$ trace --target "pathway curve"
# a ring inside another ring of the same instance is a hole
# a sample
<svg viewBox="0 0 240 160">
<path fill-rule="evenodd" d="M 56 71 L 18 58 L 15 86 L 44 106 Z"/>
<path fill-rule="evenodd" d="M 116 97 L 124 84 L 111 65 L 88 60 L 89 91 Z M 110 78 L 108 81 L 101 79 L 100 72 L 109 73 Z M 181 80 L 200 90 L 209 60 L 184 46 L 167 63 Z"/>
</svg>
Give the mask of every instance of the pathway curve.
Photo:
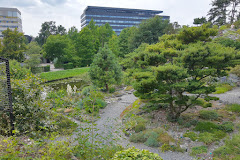
<svg viewBox="0 0 240 160">
<path fill-rule="evenodd" d="M 132 94 L 126 94 L 121 97 L 120 97 L 119 101 L 111 103 L 104 109 L 102 110 L 102 114 L 99 114 L 101 118 L 96 121 L 96 126 L 99 130 L 99 132 L 103 132 L 108 134 L 113 132 L 117 130 L 116 128 L 119 128 L 121 125 L 120 115 L 124 110 L 125 108 L 134 102 L 134 101 L 138 99 L 131 93 Z M 166 152 L 162 153 L 158 148 L 152 148 L 140 143 L 133 143 L 129 142 L 127 138 L 122 134 L 121 138 L 120 139 L 119 144 L 125 147 L 130 146 L 134 146 L 139 149 L 146 149 L 150 151 L 151 152 L 159 154 L 163 159 L 164 160 L 190 160 L 195 159 L 191 157 L 186 153 L 170 152 Z"/>
<path fill-rule="evenodd" d="M 226 92 L 222 94 L 213 94 L 213 96 L 218 97 L 220 101 L 221 101 L 227 104 L 233 104 L 237 103 L 235 104 L 240 104 L 240 87 L 236 87 L 238 88 L 234 88 L 233 90 Z"/>
</svg>

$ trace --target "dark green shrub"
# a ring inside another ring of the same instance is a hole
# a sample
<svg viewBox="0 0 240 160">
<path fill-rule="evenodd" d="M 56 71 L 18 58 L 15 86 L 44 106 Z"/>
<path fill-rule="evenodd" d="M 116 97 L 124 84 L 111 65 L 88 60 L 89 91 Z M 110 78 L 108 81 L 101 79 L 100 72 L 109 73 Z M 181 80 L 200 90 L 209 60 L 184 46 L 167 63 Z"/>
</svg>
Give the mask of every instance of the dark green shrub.
<svg viewBox="0 0 240 160">
<path fill-rule="evenodd" d="M 115 87 L 110 87 L 109 89 L 109 93 L 114 93 L 116 91 Z"/>
<path fill-rule="evenodd" d="M 202 132 L 212 132 L 219 129 L 219 126 L 217 124 L 210 122 L 199 122 L 194 129 L 194 130 Z"/>
<path fill-rule="evenodd" d="M 215 111 L 206 110 L 202 110 L 198 113 L 200 114 L 200 118 L 208 120 L 216 120 L 219 116 L 217 112 Z"/>
<path fill-rule="evenodd" d="M 63 65 L 64 70 L 71 69 L 75 68 L 74 67 L 73 63 L 68 63 Z"/>
<path fill-rule="evenodd" d="M 50 70 L 50 65 L 46 65 L 48 66 L 43 66 L 43 71 L 45 72 L 49 72 Z"/>
<path fill-rule="evenodd" d="M 192 150 L 191 154 L 192 156 L 196 156 L 203 153 L 207 153 L 208 149 L 206 146 L 196 146 L 198 147 L 193 147 Z"/>
<path fill-rule="evenodd" d="M 95 104 L 101 108 L 101 109 L 106 107 L 107 105 L 107 104 L 103 99 L 97 98 Z"/>
<path fill-rule="evenodd" d="M 137 124 L 134 128 L 134 131 L 137 133 L 142 131 L 146 129 L 146 127 L 144 123 L 139 123 L 141 124 Z"/>
<path fill-rule="evenodd" d="M 223 122 L 222 125 L 219 126 L 219 129 L 225 132 L 232 132 L 234 130 L 234 126 L 233 122 Z"/>
<path fill-rule="evenodd" d="M 140 133 L 136 133 L 131 135 L 129 140 L 132 142 L 138 143 L 139 142 L 143 143 L 144 142 L 148 139 L 146 138 L 144 133 L 142 132 L 138 132 Z"/>
<path fill-rule="evenodd" d="M 43 67 L 32 67 L 31 70 L 32 73 L 34 74 L 43 72 Z"/>
</svg>

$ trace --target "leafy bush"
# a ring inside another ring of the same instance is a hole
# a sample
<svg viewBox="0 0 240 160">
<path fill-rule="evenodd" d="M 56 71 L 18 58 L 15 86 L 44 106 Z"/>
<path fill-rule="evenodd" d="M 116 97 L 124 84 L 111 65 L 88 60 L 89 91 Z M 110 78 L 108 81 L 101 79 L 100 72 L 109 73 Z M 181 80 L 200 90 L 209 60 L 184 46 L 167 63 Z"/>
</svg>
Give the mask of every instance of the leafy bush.
<svg viewBox="0 0 240 160">
<path fill-rule="evenodd" d="M 96 88 L 92 86 L 87 86 L 83 88 L 81 94 L 85 96 L 87 96 L 91 93 L 90 92 L 95 90 Z"/>
<path fill-rule="evenodd" d="M 238 76 L 239 78 L 240 76 L 240 65 L 239 65 L 235 66 L 235 67 L 231 69 L 230 73 L 232 73 Z"/>
<path fill-rule="evenodd" d="M 115 87 L 110 87 L 109 89 L 109 93 L 114 93 L 116 91 Z"/>
<path fill-rule="evenodd" d="M 199 122 L 194 129 L 194 130 L 202 132 L 212 132 L 219 129 L 219 126 L 214 123 L 210 122 Z"/>
<path fill-rule="evenodd" d="M 139 123 L 141 124 L 137 124 L 134 128 L 134 131 L 137 133 L 146 129 L 146 125 L 143 123 Z"/>
<path fill-rule="evenodd" d="M 98 107 L 102 109 L 106 107 L 107 105 L 107 104 L 103 99 L 97 98 L 96 101 L 96 103 L 95 103 Z"/>
<path fill-rule="evenodd" d="M 159 145 L 159 143 L 157 139 L 159 135 L 155 132 L 153 131 L 149 131 L 145 133 L 147 134 L 143 135 L 147 138 L 147 140 L 144 144 L 150 147 L 158 147 Z"/>
<path fill-rule="evenodd" d="M 75 68 L 74 67 L 73 63 L 68 63 L 63 65 L 64 70 L 71 69 Z"/>
<path fill-rule="evenodd" d="M 43 72 L 43 67 L 39 66 L 40 67 L 35 66 L 37 67 L 31 67 L 31 71 L 34 75 L 35 74 Z"/>
<path fill-rule="evenodd" d="M 219 127 L 219 129 L 225 132 L 232 132 L 234 130 L 234 126 L 233 122 L 223 122 Z"/>
<path fill-rule="evenodd" d="M 198 139 L 198 135 L 194 132 L 186 132 L 182 135 L 185 137 L 189 137 L 192 141 L 194 141 Z"/>
<path fill-rule="evenodd" d="M 228 160 L 230 156 L 233 159 L 239 159 L 240 149 L 240 135 L 239 133 L 234 135 L 233 135 L 232 139 L 229 138 L 225 140 L 225 145 L 220 147 L 213 152 L 215 154 L 213 154 L 215 158 L 219 158 L 224 160 Z"/>
<path fill-rule="evenodd" d="M 232 104 L 227 106 L 227 110 L 238 113 L 240 113 L 240 104 Z"/>
<path fill-rule="evenodd" d="M 138 143 L 139 142 L 143 143 L 148 139 L 145 137 L 145 133 L 141 132 L 133 134 L 130 136 L 130 141 L 133 142 Z"/>
<path fill-rule="evenodd" d="M 48 66 L 43 66 L 43 71 L 45 72 L 49 72 L 50 70 L 50 65 L 46 65 Z"/>
<path fill-rule="evenodd" d="M 10 71 L 10 75 L 12 79 L 25 79 L 27 75 L 31 74 L 30 70 L 24 67 L 22 67 L 20 63 L 15 60 L 10 60 L 9 63 Z"/>
<path fill-rule="evenodd" d="M 126 150 L 120 151 L 115 154 L 113 159 L 111 160 L 120 160 L 125 159 L 134 160 L 138 160 L 142 159 L 147 160 L 162 160 L 162 158 L 157 155 L 159 154 L 149 152 L 148 150 L 141 150 L 135 148 L 135 147 L 131 147 L 133 148 L 130 148 Z"/>
<path fill-rule="evenodd" d="M 207 153 L 208 149 L 206 146 L 196 146 L 198 147 L 193 147 L 192 150 L 191 154 L 192 156 L 196 156 L 200 154 Z"/>
<path fill-rule="evenodd" d="M 209 144 L 213 143 L 216 139 L 217 138 L 215 138 L 213 133 L 205 132 L 199 134 L 199 139 L 198 137 L 199 141 L 203 142 L 208 145 Z"/>
<path fill-rule="evenodd" d="M 216 120 L 219 116 L 217 112 L 215 111 L 205 110 L 201 110 L 200 113 L 200 118 L 208 120 Z"/>
<path fill-rule="evenodd" d="M 168 151 L 172 151 L 176 152 L 174 151 L 180 152 L 184 152 L 185 150 L 181 148 L 179 144 L 177 144 L 177 146 L 172 145 L 172 146 L 168 144 L 163 144 L 160 148 L 162 152 Z"/>
</svg>

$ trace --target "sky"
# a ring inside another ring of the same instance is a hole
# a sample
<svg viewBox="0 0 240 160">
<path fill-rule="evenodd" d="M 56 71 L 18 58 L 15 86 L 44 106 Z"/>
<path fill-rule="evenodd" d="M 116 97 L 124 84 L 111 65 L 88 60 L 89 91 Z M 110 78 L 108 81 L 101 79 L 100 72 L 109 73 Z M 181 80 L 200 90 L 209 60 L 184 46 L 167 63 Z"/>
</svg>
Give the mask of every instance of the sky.
<svg viewBox="0 0 240 160">
<path fill-rule="evenodd" d="M 211 0 L 0 0 L 0 7 L 18 8 L 21 13 L 23 29 L 24 34 L 28 35 L 37 36 L 41 28 L 41 24 L 47 21 L 55 21 L 57 25 L 63 25 L 67 29 L 73 26 L 77 27 L 80 31 L 81 28 L 80 17 L 84 9 L 88 6 L 101 6 L 106 7 L 129 8 L 141 9 L 156 10 L 162 10 L 164 15 L 170 16 L 170 21 L 173 22 L 177 21 L 180 25 L 188 25 L 193 26 L 193 19 L 199 17 L 206 16 L 211 7 Z"/>
</svg>

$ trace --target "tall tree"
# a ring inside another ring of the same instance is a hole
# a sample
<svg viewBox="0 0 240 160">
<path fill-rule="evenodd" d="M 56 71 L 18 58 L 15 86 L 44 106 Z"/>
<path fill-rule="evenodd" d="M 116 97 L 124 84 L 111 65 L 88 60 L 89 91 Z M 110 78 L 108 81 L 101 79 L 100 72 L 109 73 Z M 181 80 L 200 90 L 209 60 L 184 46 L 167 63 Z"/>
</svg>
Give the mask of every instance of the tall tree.
<svg viewBox="0 0 240 160">
<path fill-rule="evenodd" d="M 33 71 L 32 69 L 35 67 L 37 67 L 41 62 L 41 57 L 42 57 L 41 53 L 42 49 L 41 48 L 37 43 L 38 42 L 32 42 L 27 45 L 27 49 L 25 53 L 28 57 L 26 61 L 25 59 L 25 62 L 29 68 Z"/>
<path fill-rule="evenodd" d="M 2 52 L 0 56 L 10 59 L 15 59 L 20 62 L 22 62 L 24 59 L 24 53 L 26 49 L 26 45 L 25 42 L 26 40 L 23 34 L 23 33 L 18 32 L 17 29 L 16 29 L 12 31 L 12 30 L 8 28 L 9 29 L 5 30 L 2 32 L 3 36 L 3 45 Z"/>
<path fill-rule="evenodd" d="M 108 44 L 109 48 L 110 50 L 111 48 L 111 50 L 115 56 L 119 57 L 120 50 L 119 45 L 119 40 L 117 35 L 116 34 L 112 35 L 112 37 L 110 39 Z"/>
<path fill-rule="evenodd" d="M 237 16 L 240 16 L 240 12 L 239 9 L 236 9 L 240 7 L 239 4 L 240 6 L 240 0 L 230 0 L 231 4 L 230 3 L 231 8 L 229 13 L 230 15 L 230 22 L 231 24 L 235 22 L 234 21 L 238 19 L 239 17 L 240 19 L 240 17 Z"/>
<path fill-rule="evenodd" d="M 58 34 L 59 35 L 53 35 L 49 36 L 46 42 L 43 47 L 45 52 L 45 53 L 44 57 L 51 60 L 52 62 L 56 57 L 58 60 L 58 62 L 56 63 L 61 64 L 66 63 L 70 61 L 69 58 L 69 57 L 73 57 L 75 55 L 75 51 L 72 47 L 70 39 L 65 35 L 62 36 Z M 70 48 L 72 49 L 69 49 Z"/>
<path fill-rule="evenodd" d="M 54 35 L 59 34 L 64 35 L 66 34 L 66 30 L 62 25 L 56 26 L 56 22 L 52 21 L 48 21 L 50 22 L 45 22 L 41 25 L 41 29 L 39 34 L 36 38 L 36 40 L 38 43 L 38 44 L 42 46 L 46 41 L 47 39 L 50 35 Z"/>
<path fill-rule="evenodd" d="M 201 17 L 203 18 L 195 18 L 193 24 L 197 25 L 201 25 L 205 23 L 207 23 L 206 17 Z"/>
<path fill-rule="evenodd" d="M 158 38 L 166 33 L 167 33 L 167 29 L 169 26 L 169 22 L 168 20 L 164 20 L 160 17 L 158 16 L 154 16 L 156 17 L 143 21 L 140 23 L 131 43 L 132 48 L 134 48 L 131 51 L 139 46 L 143 43 L 153 44 L 154 43 L 158 42 Z"/>
<path fill-rule="evenodd" d="M 105 43 L 107 43 L 114 33 L 113 29 L 112 28 L 109 24 L 110 23 L 106 23 L 106 24 L 99 27 L 98 28 L 98 33 L 99 37 L 100 45 L 101 46 L 103 47 Z"/>
<path fill-rule="evenodd" d="M 208 13 L 209 17 L 209 19 L 207 19 L 215 25 L 220 25 L 218 26 L 225 25 L 227 21 L 227 8 L 230 4 L 230 0 L 213 0 L 212 5 L 212 7 Z"/>
<path fill-rule="evenodd" d="M 90 77 L 93 83 L 99 87 L 105 87 L 107 92 L 110 84 L 115 84 L 121 82 L 122 74 L 121 66 L 119 65 L 115 56 L 111 51 L 105 43 L 105 45 L 102 49 L 101 47 L 99 51 L 94 57 L 94 58 L 93 62 L 90 67 L 90 72 L 89 70 Z"/>
<path fill-rule="evenodd" d="M 94 45 L 94 37 L 91 31 L 88 27 L 84 27 L 79 33 L 76 42 L 75 40 L 76 53 L 79 58 L 80 58 L 79 65 L 80 66 L 88 66 L 92 63 L 93 57 L 96 52 L 96 49 Z"/>
<path fill-rule="evenodd" d="M 72 40 L 76 40 L 78 32 L 78 29 L 74 26 L 73 26 L 68 30 L 68 34 L 67 32 L 69 38 Z"/>
</svg>

